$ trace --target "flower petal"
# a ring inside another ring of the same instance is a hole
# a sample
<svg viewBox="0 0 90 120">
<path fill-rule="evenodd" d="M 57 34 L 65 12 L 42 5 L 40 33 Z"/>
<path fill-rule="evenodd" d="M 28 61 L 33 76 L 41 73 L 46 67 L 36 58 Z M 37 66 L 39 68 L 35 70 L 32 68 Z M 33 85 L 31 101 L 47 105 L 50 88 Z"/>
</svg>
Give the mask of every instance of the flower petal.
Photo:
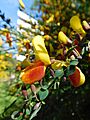
<svg viewBox="0 0 90 120">
<path fill-rule="evenodd" d="M 60 31 L 58 35 L 58 40 L 64 44 L 67 44 L 68 42 L 71 43 L 73 42 L 61 31 Z"/>
<path fill-rule="evenodd" d="M 22 0 L 19 0 L 19 3 L 22 9 L 23 8 L 24 10 L 25 6 Z"/>
<path fill-rule="evenodd" d="M 78 16 L 77 15 L 73 16 L 70 20 L 70 25 L 74 31 L 75 31 L 82 34 L 83 35 L 85 35 L 86 34 L 81 24 L 81 22 Z"/>
<path fill-rule="evenodd" d="M 35 50 L 35 54 L 38 59 L 42 61 L 45 65 L 47 65 L 51 64 L 49 55 L 48 54 L 47 50 L 45 46 L 43 37 L 42 37 L 39 35 L 37 35 L 37 37 L 36 35 L 32 41 L 33 46 Z"/>
<path fill-rule="evenodd" d="M 69 64 L 63 61 L 57 60 L 50 66 L 55 70 L 60 69 L 62 69 L 60 68 L 64 66 L 67 67 L 68 65 Z"/>
<path fill-rule="evenodd" d="M 77 67 L 76 68 L 75 72 L 71 75 L 69 77 L 70 80 L 72 85 L 75 87 L 78 87 L 82 85 L 82 83 L 83 85 L 85 81 L 85 77 L 81 70 Z"/>
<path fill-rule="evenodd" d="M 27 84 L 33 84 L 33 83 L 41 80 L 45 75 L 45 71 L 46 67 L 44 66 L 37 66 L 39 67 L 35 67 L 31 69 L 30 69 L 25 72 L 22 73 L 21 76 L 22 81 Z"/>
</svg>

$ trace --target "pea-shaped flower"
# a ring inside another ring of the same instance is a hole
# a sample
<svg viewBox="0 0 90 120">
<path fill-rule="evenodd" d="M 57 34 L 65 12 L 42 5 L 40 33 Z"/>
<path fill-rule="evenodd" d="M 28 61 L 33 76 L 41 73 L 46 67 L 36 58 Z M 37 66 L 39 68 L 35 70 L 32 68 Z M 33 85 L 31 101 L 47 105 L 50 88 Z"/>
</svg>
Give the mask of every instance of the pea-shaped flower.
<svg viewBox="0 0 90 120">
<path fill-rule="evenodd" d="M 71 43 L 73 42 L 61 31 L 60 31 L 58 35 L 58 40 L 64 44 Z"/>
<path fill-rule="evenodd" d="M 37 36 L 36 35 L 32 41 L 33 46 L 35 51 L 35 54 L 37 59 L 42 61 L 46 66 L 50 64 L 51 64 L 49 54 L 48 56 L 48 52 L 45 46 L 44 39 L 42 36 L 38 35 Z"/>
<path fill-rule="evenodd" d="M 81 70 L 77 67 L 76 66 L 75 71 L 72 75 L 69 75 L 69 78 L 71 83 L 74 87 L 78 87 L 82 85 L 82 83 L 83 85 L 85 81 L 85 77 Z"/>
<path fill-rule="evenodd" d="M 86 33 L 83 28 L 81 24 L 81 22 L 78 16 L 76 15 L 74 16 L 70 19 L 70 25 L 74 31 L 76 31 L 78 33 L 82 34 L 84 36 Z"/>
<path fill-rule="evenodd" d="M 45 64 L 40 61 L 38 61 L 34 63 L 30 63 L 32 64 L 30 65 L 24 69 L 20 76 L 21 80 L 26 84 L 32 84 L 36 82 L 41 80 L 45 75 L 46 66 L 44 65 Z"/>
</svg>

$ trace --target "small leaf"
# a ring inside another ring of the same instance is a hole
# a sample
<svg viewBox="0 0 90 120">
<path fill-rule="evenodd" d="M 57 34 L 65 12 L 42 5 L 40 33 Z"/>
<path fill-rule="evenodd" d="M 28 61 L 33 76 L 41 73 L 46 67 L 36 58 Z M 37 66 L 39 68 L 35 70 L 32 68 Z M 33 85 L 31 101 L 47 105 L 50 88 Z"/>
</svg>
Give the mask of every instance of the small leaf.
<svg viewBox="0 0 90 120">
<path fill-rule="evenodd" d="M 28 109 L 26 109 L 26 115 L 29 115 L 31 111 Z"/>
<path fill-rule="evenodd" d="M 42 91 L 40 89 L 39 94 L 40 100 L 43 100 L 48 96 L 49 92 L 48 90 Z"/>
<path fill-rule="evenodd" d="M 70 65 L 77 65 L 78 63 L 78 59 L 77 59 L 70 61 Z"/>
<path fill-rule="evenodd" d="M 20 112 L 18 111 L 14 111 L 11 116 L 12 119 L 15 120 L 19 118 L 17 117 L 14 116 L 18 116 L 16 115 Z"/>
<path fill-rule="evenodd" d="M 32 120 L 37 114 L 41 108 L 41 105 L 39 108 L 34 111 L 31 115 L 30 119 L 28 120 Z"/>
<path fill-rule="evenodd" d="M 56 70 L 55 73 L 55 77 L 62 77 L 64 74 L 63 68 L 59 70 Z"/>
</svg>

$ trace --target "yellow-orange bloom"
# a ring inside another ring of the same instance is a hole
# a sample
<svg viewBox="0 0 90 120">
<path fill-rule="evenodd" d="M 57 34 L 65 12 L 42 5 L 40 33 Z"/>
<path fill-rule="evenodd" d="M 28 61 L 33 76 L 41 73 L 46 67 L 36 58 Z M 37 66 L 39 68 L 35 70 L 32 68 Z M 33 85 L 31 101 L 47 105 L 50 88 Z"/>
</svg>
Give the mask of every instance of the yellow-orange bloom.
<svg viewBox="0 0 90 120">
<path fill-rule="evenodd" d="M 81 70 L 77 67 L 76 66 L 75 71 L 72 75 L 69 75 L 69 78 L 71 83 L 74 87 L 78 87 L 82 85 L 82 83 L 83 85 L 85 81 L 85 77 Z"/>
<path fill-rule="evenodd" d="M 41 80 L 45 75 L 46 66 L 44 66 L 44 65 L 41 61 L 37 61 L 37 62 L 31 64 L 30 66 L 26 67 L 26 69 L 24 69 L 24 70 L 21 74 L 20 76 L 22 81 L 26 84 L 32 84 L 36 82 Z"/>
</svg>

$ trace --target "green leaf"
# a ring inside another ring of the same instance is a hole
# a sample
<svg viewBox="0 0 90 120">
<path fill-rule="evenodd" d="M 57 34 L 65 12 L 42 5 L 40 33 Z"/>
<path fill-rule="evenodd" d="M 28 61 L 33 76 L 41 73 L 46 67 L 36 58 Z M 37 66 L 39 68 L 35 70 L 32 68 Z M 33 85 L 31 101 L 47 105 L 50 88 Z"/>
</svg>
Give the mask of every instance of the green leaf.
<svg viewBox="0 0 90 120">
<path fill-rule="evenodd" d="M 16 101 L 17 97 L 11 96 L 9 96 L 6 98 L 8 102 L 7 105 L 8 108 L 12 103 Z"/>
<path fill-rule="evenodd" d="M 72 74 L 73 74 L 75 70 L 75 66 L 71 65 L 72 66 L 67 67 L 66 71 L 66 75 L 67 77 Z"/>
<path fill-rule="evenodd" d="M 56 70 L 55 73 L 55 77 L 62 77 L 64 74 L 63 68 L 59 70 Z"/>
<path fill-rule="evenodd" d="M 48 85 L 42 85 L 41 88 L 45 90 L 48 88 Z"/>
<path fill-rule="evenodd" d="M 41 108 L 41 105 L 39 108 L 34 111 L 31 115 L 30 119 L 28 120 L 32 120 L 36 115 L 37 117 L 37 114 Z"/>
<path fill-rule="evenodd" d="M 77 65 L 78 63 L 78 59 L 77 59 L 70 61 L 70 65 Z"/>
<path fill-rule="evenodd" d="M 18 111 L 14 111 L 11 116 L 11 117 L 13 120 L 17 120 L 19 118 L 14 116 L 18 116 L 16 115 L 20 112 Z"/>
<path fill-rule="evenodd" d="M 29 115 L 31 112 L 32 111 L 27 108 L 26 111 L 26 115 Z"/>
<path fill-rule="evenodd" d="M 5 101 L 2 99 L 0 99 L 0 113 L 1 115 L 4 111 L 5 107 Z"/>
<path fill-rule="evenodd" d="M 49 92 L 47 89 L 45 91 L 41 91 L 40 89 L 39 94 L 40 101 L 41 100 L 43 100 L 48 96 Z"/>
</svg>

